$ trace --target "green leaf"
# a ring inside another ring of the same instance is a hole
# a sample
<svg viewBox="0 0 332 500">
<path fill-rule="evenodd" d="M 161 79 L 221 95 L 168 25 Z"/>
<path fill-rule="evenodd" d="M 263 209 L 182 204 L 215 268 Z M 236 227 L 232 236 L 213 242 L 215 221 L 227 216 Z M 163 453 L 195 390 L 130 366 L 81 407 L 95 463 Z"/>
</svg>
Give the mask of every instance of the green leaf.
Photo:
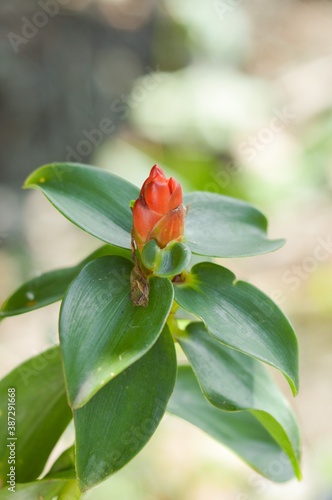
<svg viewBox="0 0 332 500">
<path fill-rule="evenodd" d="M 67 287 L 79 272 L 76 267 L 60 269 L 45 273 L 30 280 L 24 284 L 19 288 L 2 304 L 0 312 L 0 319 L 21 314 L 35 310 L 56 302 L 62 298 Z"/>
<path fill-rule="evenodd" d="M 182 273 L 189 265 L 191 261 L 191 252 L 188 246 L 178 242 L 172 242 L 163 249 L 160 248 L 155 240 L 150 240 L 144 247 L 142 253 L 142 261 L 144 266 L 158 276 L 165 277 L 172 277 Z"/>
<path fill-rule="evenodd" d="M 299 433 L 296 421 L 287 401 L 264 366 L 254 359 L 232 349 L 227 348 L 210 336 L 202 323 L 193 323 L 187 327 L 186 332 L 178 339 L 193 369 L 205 395 L 212 404 L 222 410 L 235 412 L 248 410 L 257 418 L 289 457 L 297 477 L 302 478 L 299 464 L 301 447 Z"/>
<path fill-rule="evenodd" d="M 16 500 L 77 500 L 82 497 L 76 480 L 50 479 L 24 484 L 16 484 L 15 493 L 8 492 L 8 489 L 0 490 L 0 500 L 9 500 L 12 494 L 14 499 Z"/>
<path fill-rule="evenodd" d="M 67 218 L 81 229 L 107 243 L 130 249 L 131 243 L 132 213 L 130 207 L 131 200 L 139 197 L 139 189 L 133 185 L 117 176 L 97 168 L 80 164 L 64 163 L 54 163 L 40 168 L 30 175 L 25 184 L 24 188 L 36 188 L 42 191 L 51 203 Z"/>
<path fill-rule="evenodd" d="M 273 301 L 255 287 L 247 283 L 240 281 L 235 282 L 235 277 L 233 273 L 223 267 L 210 263 L 202 263 L 193 267 L 191 274 L 187 276 L 187 283 L 174 285 L 176 302 L 182 307 L 203 320 L 210 334 L 223 344 L 265 362 L 281 371 L 287 379 L 294 394 L 298 391 L 298 349 L 296 336 L 292 327 L 287 319 Z"/>
<path fill-rule="evenodd" d="M 25 313 L 49 305 L 62 299 L 65 292 L 69 285 L 86 264 L 104 255 L 119 255 L 131 259 L 131 251 L 109 245 L 105 245 L 94 252 L 76 266 L 68 268 L 60 269 L 45 273 L 28 281 L 13 293 L 2 305 L 0 312 L 0 319 Z"/>
<path fill-rule="evenodd" d="M 58 477 L 62 476 L 62 478 L 66 478 L 69 473 L 74 473 L 73 478 L 75 479 L 76 476 L 75 471 L 75 454 L 74 445 L 63 452 L 54 463 L 51 468 L 47 474 L 44 478 L 51 478 Z"/>
<path fill-rule="evenodd" d="M 12 416 L 8 411 L 8 388 L 15 388 L 16 396 L 15 415 L 16 423 L 15 440 L 16 451 L 16 481 L 21 482 L 26 482 L 36 479 L 41 473 L 50 454 L 72 417 L 66 397 L 59 347 L 55 347 L 27 361 L 8 374 L 0 383 L 0 437 L 1 443 L 8 443 L 8 434 L 7 415 Z M 2 445 L 0 455 L 0 483 L 6 484 L 8 470 L 8 456 L 9 448 Z"/>
<path fill-rule="evenodd" d="M 274 240 L 267 240 L 267 221 L 264 215 L 251 205 L 238 199 L 207 192 L 195 192 L 184 196 L 184 203 L 188 208 L 185 225 L 185 241 L 191 249 L 193 253 L 213 257 L 242 257 L 263 254 L 277 250 L 286 242 L 282 239 Z"/>
<path fill-rule="evenodd" d="M 83 408 L 74 411 L 74 418 L 76 430 L 76 466 L 81 488 L 84 491 L 94 486 L 123 467 L 144 447 L 155 431 L 166 410 L 167 404 L 174 387 L 176 376 L 176 358 L 173 340 L 167 326 L 156 343 L 144 356 L 116 378 L 110 382 L 89 401 Z"/>
<path fill-rule="evenodd" d="M 157 277 L 149 278 L 150 290 L 149 303 L 147 307 L 134 307 L 130 297 L 130 276 L 133 266 L 128 260 L 115 256 L 106 256 L 92 262 L 85 267 L 69 288 L 62 305 L 60 315 L 60 337 L 69 395 L 74 408 L 82 406 L 108 382 L 145 354 L 157 340 L 165 324 L 173 302 L 173 289 L 169 280 Z"/>
<path fill-rule="evenodd" d="M 250 412 L 238 412 L 232 413 L 223 411 L 213 406 L 206 400 L 201 391 L 190 366 L 179 366 L 175 389 L 169 403 L 167 410 L 171 413 L 189 422 L 203 430 L 215 439 L 232 450 L 257 472 L 276 482 L 286 482 L 294 476 L 292 466 L 287 456 L 272 437 L 255 417 Z"/>
</svg>

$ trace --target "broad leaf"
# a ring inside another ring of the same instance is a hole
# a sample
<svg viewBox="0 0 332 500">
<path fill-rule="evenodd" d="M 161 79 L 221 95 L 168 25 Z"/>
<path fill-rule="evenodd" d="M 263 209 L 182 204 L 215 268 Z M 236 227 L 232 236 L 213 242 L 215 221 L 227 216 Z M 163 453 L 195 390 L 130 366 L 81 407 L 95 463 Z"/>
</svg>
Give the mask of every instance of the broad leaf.
<svg viewBox="0 0 332 500">
<path fill-rule="evenodd" d="M 59 269 L 45 273 L 30 280 L 24 284 L 19 288 L 2 304 L 0 312 L 0 319 L 25 313 L 38 309 L 58 301 L 62 298 L 67 287 L 79 272 L 76 267 Z"/>
<path fill-rule="evenodd" d="M 145 354 L 157 340 L 165 324 L 173 302 L 173 289 L 169 280 L 156 277 L 149 278 L 150 290 L 149 303 L 147 307 L 134 307 L 130 297 L 130 274 L 133 267 L 132 263 L 122 257 L 106 256 L 92 262 L 85 267 L 69 288 L 62 305 L 60 315 L 60 337 L 69 395 L 73 407 L 81 407 L 108 382 Z"/>
<path fill-rule="evenodd" d="M 300 458 L 300 439 L 297 424 L 287 401 L 263 365 L 254 359 L 232 349 L 227 348 L 209 335 L 202 323 L 193 323 L 187 327 L 186 332 L 178 339 L 193 368 L 197 378 L 206 397 L 214 405 L 222 410 L 231 411 L 250 411 L 262 424 L 289 457 L 297 477 L 301 477 L 299 462 Z"/>
<path fill-rule="evenodd" d="M 155 275 L 163 277 L 172 277 L 181 273 L 188 267 L 191 261 L 191 252 L 188 246 L 178 242 L 172 242 L 163 249 L 160 249 L 156 241 L 151 239 L 144 247 L 142 253 L 142 261 L 145 267 L 153 272 Z"/>
<path fill-rule="evenodd" d="M 155 431 L 164 414 L 175 383 L 176 375 L 176 357 L 173 339 L 166 327 L 155 345 L 138 361 L 110 382 L 89 401 L 83 408 L 74 411 L 74 417 L 76 432 L 76 467 L 82 491 L 89 489 L 120 469 L 125 465 L 144 447 Z"/>
<path fill-rule="evenodd" d="M 122 248 L 109 245 L 105 245 L 91 254 L 78 265 L 68 268 L 60 269 L 48 272 L 30 280 L 23 285 L 17 290 L 2 304 L 0 312 L 0 319 L 6 317 L 22 314 L 49 305 L 62 299 L 65 292 L 69 285 L 87 263 L 104 255 L 120 255 L 130 259 L 131 257 L 131 252 Z"/>
<path fill-rule="evenodd" d="M 68 219 L 83 230 L 105 242 L 125 248 L 130 248 L 131 244 L 130 234 L 132 226 L 132 215 L 130 207 L 130 200 L 138 198 L 139 192 L 138 188 L 117 176 L 97 168 L 79 164 L 65 163 L 54 163 L 40 168 L 31 174 L 25 184 L 25 188 L 36 188 L 42 191 L 52 204 Z"/>
<path fill-rule="evenodd" d="M 213 406 L 206 400 L 201 391 L 192 370 L 189 366 L 179 366 L 175 389 L 169 403 L 167 410 L 171 413 L 195 425 L 232 450 L 249 465 L 259 473 L 276 482 L 286 482 L 294 476 L 292 466 L 287 456 L 272 437 L 255 417 L 250 412 L 238 412 L 232 413 L 223 411 Z"/>
<path fill-rule="evenodd" d="M 292 327 L 287 319 L 276 305 L 264 294 L 255 287 L 242 281 L 236 281 L 233 273 L 223 267 L 210 263 L 202 263 L 194 266 L 185 283 L 175 285 L 175 298 L 179 305 L 202 319 L 207 327 L 210 334 L 222 343 L 228 346 L 260 360 L 280 370 L 286 377 L 295 395 L 298 389 L 298 349 L 296 336 Z"/>
<path fill-rule="evenodd" d="M 42 167 L 31 174 L 24 187 L 40 189 L 54 206 L 66 217 L 80 228 L 105 242 L 130 249 L 130 233 L 132 225 L 132 216 L 130 208 L 130 201 L 137 198 L 139 194 L 138 188 L 117 176 L 97 168 L 84 165 L 68 163 L 56 163 Z M 237 257 L 261 254 L 276 250 L 284 244 L 284 240 L 268 240 L 266 235 L 267 225 L 266 218 L 256 209 L 247 203 L 233 198 L 206 192 L 196 192 L 185 196 L 185 203 L 189 208 L 186 220 L 186 241 L 193 252 L 201 255 L 221 257 Z"/>
<path fill-rule="evenodd" d="M 284 240 L 267 240 L 267 221 L 264 215 L 248 203 L 229 197 L 217 194 L 205 192 L 194 192 L 185 196 L 184 202 L 188 209 L 185 225 L 185 241 L 194 253 L 213 257 L 241 257 L 262 254 L 277 250 L 284 244 Z"/>
<path fill-rule="evenodd" d="M 65 389 L 61 359 L 58 347 L 54 347 L 22 364 L 5 377 L 0 383 L 0 441 L 7 444 L 8 430 L 7 420 L 8 388 L 15 388 L 16 394 L 15 416 L 16 420 L 16 429 L 15 433 L 16 441 L 16 481 L 21 482 L 26 482 L 36 479 L 41 473 L 50 454 L 72 417 L 68 404 Z M 2 446 L 0 456 L 0 482 L 6 484 L 8 469 L 8 456 L 9 448 Z"/>
</svg>

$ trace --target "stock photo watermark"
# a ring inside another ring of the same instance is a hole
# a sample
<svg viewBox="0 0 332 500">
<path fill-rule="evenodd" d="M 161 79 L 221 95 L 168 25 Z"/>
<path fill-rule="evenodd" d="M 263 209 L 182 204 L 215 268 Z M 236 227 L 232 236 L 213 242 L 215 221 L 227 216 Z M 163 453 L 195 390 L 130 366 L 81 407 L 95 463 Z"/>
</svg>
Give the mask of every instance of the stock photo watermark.
<svg viewBox="0 0 332 500">
<path fill-rule="evenodd" d="M 162 81 L 164 77 L 158 72 L 158 68 L 155 70 L 147 66 L 146 70 L 148 74 L 141 79 L 133 88 L 130 94 L 122 94 L 112 102 L 110 107 L 113 116 L 117 116 L 119 121 L 123 121 L 129 117 L 131 110 L 136 109 L 146 98 L 149 92 L 155 90 Z M 110 138 L 117 128 L 113 120 L 106 117 L 101 120 L 98 127 L 89 130 L 85 129 L 82 132 L 83 139 L 77 144 L 75 148 L 69 145 L 66 148 L 66 161 L 71 162 L 80 162 L 92 154 L 95 148 L 101 145 L 105 137 Z"/>
<path fill-rule="evenodd" d="M 279 477 L 281 478 L 285 471 L 291 467 L 288 457 L 282 452 L 280 452 L 279 456 L 274 459 L 267 462 L 266 467 L 266 473 L 273 474 L 275 478 Z M 268 498 L 266 495 L 271 488 L 272 484 L 270 480 L 261 476 L 254 472 L 252 472 L 248 478 L 248 486 L 255 489 L 255 494 L 264 495 L 264 498 Z M 235 500 L 255 500 L 251 493 L 239 493 L 235 496 Z"/>
<path fill-rule="evenodd" d="M 243 0 L 214 0 L 213 5 L 214 9 L 217 14 L 219 21 L 223 21 L 239 7 L 243 2 Z"/>
<path fill-rule="evenodd" d="M 267 126 L 263 127 L 256 135 L 250 136 L 244 141 L 239 144 L 238 150 L 240 155 L 244 157 L 249 161 L 253 161 L 258 153 L 262 151 L 270 144 L 271 144 L 278 134 L 288 126 L 296 119 L 296 115 L 291 112 L 286 105 L 282 110 L 278 109 L 273 109 L 273 116 L 270 120 Z"/>
<path fill-rule="evenodd" d="M 210 193 L 219 193 L 221 189 L 226 189 L 231 182 L 233 178 L 243 173 L 243 167 L 239 164 L 234 161 L 230 161 L 226 163 L 225 167 L 217 172 L 213 171 L 209 172 L 209 177 L 212 179 L 204 185 L 204 190 Z"/>
<path fill-rule="evenodd" d="M 332 233 L 324 237 L 321 236 L 317 238 L 315 246 L 311 254 L 306 257 L 298 264 L 294 265 L 283 273 L 280 280 L 286 285 L 288 285 L 289 292 L 296 292 L 304 281 L 308 280 L 313 273 L 316 272 L 320 264 L 327 261 L 332 255 Z M 280 288 L 274 288 L 269 294 L 272 299 L 280 304 L 284 303 L 287 299 L 286 295 Z"/>
<path fill-rule="evenodd" d="M 305 257 L 300 264 L 292 266 L 292 268 L 285 272 L 282 277 L 282 281 L 286 284 L 291 285 L 290 290 L 294 292 L 298 290 L 302 282 L 308 279 L 312 273 L 316 271 L 321 263 L 327 261 L 332 255 L 332 235 L 329 235 L 324 238 L 320 237 L 316 240 L 316 245 L 311 256 Z"/>
<path fill-rule="evenodd" d="M 17 439 L 16 434 L 16 388 L 8 388 L 7 395 L 7 438 L 8 458 L 7 460 L 9 468 L 9 472 L 7 473 L 7 477 L 8 491 L 15 493 L 16 489 L 16 443 Z"/>
<path fill-rule="evenodd" d="M 48 365 L 51 360 L 53 360 L 59 356 L 58 350 L 54 347 L 41 354 L 32 359 L 29 365 L 23 364 L 18 368 L 18 370 L 21 380 L 25 386 L 29 385 L 31 379 L 39 375 L 41 371 L 43 371 Z"/>
<path fill-rule="evenodd" d="M 281 281 L 286 285 L 288 285 L 290 291 L 295 292 L 300 288 L 301 284 L 309 278 L 318 268 L 320 264 L 327 261 L 332 255 L 332 235 L 330 234 L 324 237 L 321 236 L 316 239 L 316 244 L 311 254 L 304 258 L 300 263 L 293 266 L 282 274 Z M 280 304 L 282 304 L 287 298 L 284 292 L 278 288 L 274 288 L 270 294 L 271 298 Z"/>
<path fill-rule="evenodd" d="M 8 32 L 7 37 L 15 53 L 18 54 L 21 46 L 26 44 L 37 36 L 40 30 L 46 27 L 51 19 L 55 17 L 60 11 L 62 6 L 68 4 L 70 0 L 39 0 L 38 3 L 40 9 L 35 12 L 29 17 L 25 16 L 21 17 L 21 27 L 19 33 L 13 32 Z"/>
<path fill-rule="evenodd" d="M 103 118 L 100 122 L 98 128 L 94 128 L 89 130 L 85 129 L 82 132 L 83 139 L 78 143 L 75 149 L 68 145 L 66 148 L 67 154 L 66 161 L 73 162 L 80 162 L 86 157 L 92 154 L 95 148 L 101 145 L 105 137 L 110 137 L 115 130 L 115 126 L 112 120 L 108 118 Z"/>
<path fill-rule="evenodd" d="M 253 161 L 257 154 L 262 151 L 270 144 L 271 144 L 278 134 L 287 127 L 290 123 L 296 119 L 296 115 L 290 112 L 286 105 L 281 109 L 274 109 L 272 117 L 267 126 L 262 128 L 256 135 L 249 137 L 238 145 L 237 151 L 239 155 L 248 161 Z M 235 177 L 244 173 L 244 167 L 239 161 L 231 160 L 226 163 L 224 167 L 218 171 L 210 171 L 209 175 L 210 179 L 204 186 L 204 191 L 210 193 L 219 193 L 227 188 Z M 204 197 L 204 193 L 202 193 L 202 200 Z"/>
<path fill-rule="evenodd" d="M 119 449 L 111 449 L 107 460 L 102 460 L 94 455 L 89 465 L 92 467 L 98 464 L 98 467 L 104 468 L 106 474 L 110 463 L 114 469 L 120 467 L 123 459 L 123 449 L 129 450 L 133 455 L 139 452 L 158 426 L 162 417 L 165 412 L 165 402 L 157 398 L 155 401 L 154 410 L 151 417 L 147 417 L 137 421 L 136 424 L 131 426 L 130 429 L 122 434 L 119 445 Z"/>
</svg>

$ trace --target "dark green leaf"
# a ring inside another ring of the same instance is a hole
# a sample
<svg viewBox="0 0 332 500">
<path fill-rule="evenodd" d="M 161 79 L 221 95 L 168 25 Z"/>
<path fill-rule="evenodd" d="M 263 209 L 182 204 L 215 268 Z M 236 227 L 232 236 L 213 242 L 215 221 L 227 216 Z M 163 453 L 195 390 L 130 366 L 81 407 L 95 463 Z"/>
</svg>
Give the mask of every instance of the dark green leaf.
<svg viewBox="0 0 332 500">
<path fill-rule="evenodd" d="M 40 168 L 31 174 L 25 184 L 25 188 L 36 188 L 42 191 L 52 204 L 68 219 L 83 230 L 105 242 L 125 248 L 131 248 L 131 243 L 132 213 L 130 207 L 131 200 L 138 198 L 139 192 L 138 188 L 117 176 L 97 168 L 84 165 L 68 163 L 54 163 Z"/>
<path fill-rule="evenodd" d="M 74 418 L 76 430 L 76 467 L 82 491 L 89 489 L 120 469 L 125 465 L 144 447 L 155 431 L 165 411 L 175 383 L 176 373 L 176 360 L 174 342 L 166 327 L 156 344 L 139 360 L 100 390 L 83 408 L 74 411 Z"/>
<path fill-rule="evenodd" d="M 267 363 L 284 373 L 294 393 L 298 391 L 298 349 L 296 336 L 290 323 L 277 306 L 264 294 L 252 285 L 241 281 L 235 282 L 235 277 L 233 273 L 223 267 L 210 263 L 202 263 L 195 266 L 184 284 L 176 284 L 175 289 L 175 298 L 180 306 L 199 317 L 204 321 L 211 335 L 224 344 L 228 346 Z"/>
<path fill-rule="evenodd" d="M 105 255 L 120 255 L 129 259 L 131 258 L 131 252 L 122 248 L 109 245 L 105 245 L 91 254 L 79 264 L 73 267 L 55 270 L 41 275 L 30 280 L 23 285 L 10 296 L 3 304 L 0 311 L 0 319 L 6 317 L 22 314 L 51 304 L 62 299 L 65 292 L 71 282 L 76 277 L 86 264 L 93 260 Z"/>
<path fill-rule="evenodd" d="M 1 443 L 7 443 L 8 431 L 7 419 L 8 389 L 15 388 L 16 396 L 16 407 L 15 411 L 16 425 L 16 481 L 21 482 L 26 482 L 36 479 L 41 473 L 52 450 L 71 419 L 72 415 L 68 405 L 65 389 L 61 359 L 58 347 L 54 347 L 22 364 L 5 377 L 0 383 L 0 437 Z M 5 484 L 8 471 L 8 456 L 9 448 L 2 446 L 0 457 L 0 480 Z"/>
<path fill-rule="evenodd" d="M 41 275 L 30 280 L 24 284 L 18 289 L 1 305 L 0 318 L 14 316 L 35 310 L 61 300 L 66 289 L 70 283 L 75 277 L 79 271 L 74 267 L 51 271 Z"/>
<path fill-rule="evenodd" d="M 239 412 L 231 413 L 223 411 L 213 406 L 206 400 L 201 391 L 190 366 L 179 366 L 178 371 L 177 382 L 167 410 L 172 413 L 192 423 L 232 450 L 255 470 L 270 479 L 277 482 L 283 482 L 293 478 L 293 469 L 288 457 L 280 448 L 272 437 L 254 416 L 248 412 Z"/>
<path fill-rule="evenodd" d="M 193 323 L 187 327 L 186 332 L 178 339 L 193 368 L 197 378 L 207 399 L 214 405 L 222 410 L 237 412 L 248 410 L 257 418 L 289 457 L 297 477 L 301 477 L 299 462 L 300 458 L 300 439 L 297 424 L 288 403 L 263 365 L 254 359 L 239 352 L 226 347 L 210 336 L 202 323 Z"/>
<path fill-rule="evenodd" d="M 160 249 L 156 241 L 151 239 L 144 247 L 142 253 L 142 261 L 144 266 L 158 276 L 165 277 L 171 277 L 182 273 L 189 265 L 191 261 L 191 252 L 188 246 L 178 242 L 172 242 L 163 249 Z"/>
<path fill-rule="evenodd" d="M 173 289 L 169 280 L 156 277 L 149 278 L 150 290 L 149 303 L 147 307 L 135 307 L 130 298 L 130 274 L 133 267 L 132 263 L 122 257 L 106 256 L 92 262 L 85 267 L 70 287 L 64 299 L 60 315 L 60 337 L 69 394 L 73 406 L 77 408 L 83 405 L 107 383 L 146 353 L 157 340 L 165 324 L 173 302 Z"/>
<path fill-rule="evenodd" d="M 214 257 L 241 257 L 262 254 L 277 250 L 284 244 L 284 240 L 267 240 L 267 221 L 263 214 L 248 203 L 226 196 L 205 192 L 194 192 L 185 196 L 184 202 L 188 209 L 185 226 L 185 241 L 194 253 Z"/>
</svg>

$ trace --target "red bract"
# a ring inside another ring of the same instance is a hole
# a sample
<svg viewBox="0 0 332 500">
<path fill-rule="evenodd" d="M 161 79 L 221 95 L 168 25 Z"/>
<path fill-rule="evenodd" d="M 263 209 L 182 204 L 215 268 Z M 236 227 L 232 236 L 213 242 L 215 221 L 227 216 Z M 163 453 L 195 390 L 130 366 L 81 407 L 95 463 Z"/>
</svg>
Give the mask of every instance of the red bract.
<svg viewBox="0 0 332 500">
<path fill-rule="evenodd" d="M 156 240 L 160 248 L 164 248 L 170 241 L 179 241 L 183 238 L 185 212 L 181 185 L 173 178 L 167 179 L 162 169 L 156 164 L 152 169 L 148 178 L 144 183 L 140 192 L 140 196 L 136 201 L 133 208 L 133 233 L 137 248 L 140 252 L 146 243 L 152 239 Z"/>
</svg>

